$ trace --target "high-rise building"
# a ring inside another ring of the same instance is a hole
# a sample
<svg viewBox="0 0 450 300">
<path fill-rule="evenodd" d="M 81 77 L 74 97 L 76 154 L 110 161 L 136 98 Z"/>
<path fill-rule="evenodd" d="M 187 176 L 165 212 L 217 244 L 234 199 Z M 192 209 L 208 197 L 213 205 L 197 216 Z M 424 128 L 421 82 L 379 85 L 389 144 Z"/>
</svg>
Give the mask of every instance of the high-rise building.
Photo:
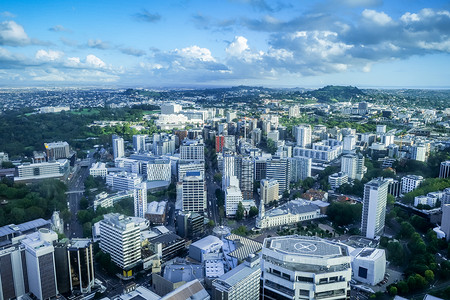
<svg viewBox="0 0 450 300">
<path fill-rule="evenodd" d="M 72 239 L 67 248 L 68 254 L 68 258 L 70 277 L 70 285 L 72 291 L 78 291 L 82 293 L 90 293 L 94 285 L 94 278 L 93 247 L 93 242 L 89 239 Z"/>
<path fill-rule="evenodd" d="M 421 144 L 417 145 L 415 145 L 411 147 L 411 159 L 423 162 L 425 162 L 427 158 L 427 149 L 425 145 Z"/>
<path fill-rule="evenodd" d="M 66 142 L 59 141 L 61 142 L 44 143 L 44 148 L 45 146 L 48 161 L 53 161 L 57 159 L 60 159 L 69 158 L 70 155 L 69 150 L 69 144 Z"/>
<path fill-rule="evenodd" d="M 307 178 L 307 177 L 311 177 L 311 170 L 312 160 L 311 158 L 301 157 L 291 157 L 293 158 L 288 158 L 290 173 L 290 181 L 293 182 L 298 182 L 299 180 L 303 180 Z"/>
<path fill-rule="evenodd" d="M 28 293 L 29 289 L 26 260 L 25 257 L 25 250 L 24 246 L 20 244 L 17 244 L 12 246 L 4 248 L 0 251 L 0 299 L 20 299 L 20 296 Z"/>
<path fill-rule="evenodd" d="M 273 201 L 274 201 L 278 200 L 279 188 L 279 184 L 277 180 L 275 179 L 263 179 L 260 184 L 261 196 L 261 203 L 267 204 Z"/>
<path fill-rule="evenodd" d="M 386 133 L 386 125 L 376 125 L 376 133 L 378 134 L 382 134 Z"/>
<path fill-rule="evenodd" d="M 257 128 L 254 128 L 250 133 L 251 139 L 253 143 L 255 146 L 259 145 L 261 141 L 261 137 L 262 133 L 261 129 Z"/>
<path fill-rule="evenodd" d="M 265 157 L 255 157 L 254 160 L 254 176 L 256 181 L 259 181 L 266 178 L 267 170 L 267 165 L 268 159 Z"/>
<path fill-rule="evenodd" d="M 118 173 L 111 173 L 106 175 L 106 183 L 111 189 L 121 191 L 129 190 L 133 190 L 136 186 L 142 182 L 142 177 L 133 173 L 122 172 Z"/>
<path fill-rule="evenodd" d="M 351 153 L 351 152 L 355 151 L 356 140 L 356 136 L 352 135 L 348 135 L 343 137 L 343 152 L 346 153 Z"/>
<path fill-rule="evenodd" d="M 229 181 L 231 181 L 225 190 L 225 212 L 227 217 L 231 217 L 236 215 L 237 210 L 239 203 L 243 202 L 243 197 L 241 191 L 239 187 L 239 181 L 235 176 L 231 176 Z"/>
<path fill-rule="evenodd" d="M 217 135 L 215 139 L 215 148 L 216 152 L 222 152 L 222 151 L 224 147 L 225 141 L 225 137 L 222 135 Z"/>
<path fill-rule="evenodd" d="M 133 148 L 136 153 L 144 152 L 146 150 L 145 145 L 147 135 L 133 135 Z"/>
<path fill-rule="evenodd" d="M 294 236 L 287 236 L 266 238 L 263 243 L 261 269 L 262 299 L 279 300 L 293 299 L 297 300 L 304 299 L 350 299 L 350 282 L 352 274 L 351 261 L 347 246 L 315 237 Z"/>
<path fill-rule="evenodd" d="M 450 177 L 450 161 L 442 161 L 440 165 L 440 170 L 439 177 L 442 178 L 446 178 Z"/>
<path fill-rule="evenodd" d="M 31 293 L 39 300 L 47 299 L 55 297 L 58 293 L 53 242 L 54 243 L 57 239 L 57 234 L 49 229 L 41 228 L 39 231 L 28 235 L 21 243 L 25 246 L 25 256 L 26 260 L 29 291 Z"/>
<path fill-rule="evenodd" d="M 199 171 L 188 171 L 182 180 L 182 190 L 181 188 L 182 196 L 182 210 L 185 211 L 197 212 L 201 212 L 205 211 L 206 207 L 207 197 L 206 187 L 204 178 Z"/>
<path fill-rule="evenodd" d="M 259 299 L 260 291 L 260 277 L 261 273 L 260 260 L 259 256 L 252 254 L 241 264 L 213 281 L 213 300 L 229 300 L 252 299 Z"/>
<path fill-rule="evenodd" d="M 205 165 L 203 161 L 180 160 L 178 163 L 178 182 L 181 182 L 185 175 L 188 171 L 199 171 L 202 176 L 204 176 L 205 172 Z"/>
<path fill-rule="evenodd" d="M 161 105 L 161 114 L 165 114 L 167 115 L 172 114 L 176 114 L 182 111 L 182 106 L 178 104 L 174 103 L 165 103 Z"/>
<path fill-rule="evenodd" d="M 150 181 L 171 181 L 171 164 L 170 159 L 162 158 L 152 158 L 147 162 L 146 166 L 147 180 Z"/>
<path fill-rule="evenodd" d="M 137 217 L 144 218 L 147 210 L 147 186 L 146 182 L 142 182 L 134 188 L 134 194 L 133 192 L 134 200 L 134 216 Z"/>
<path fill-rule="evenodd" d="M 424 178 L 422 176 L 416 175 L 407 175 L 403 177 L 402 177 L 401 181 L 402 189 L 402 193 L 405 194 L 410 192 L 417 188 L 422 182 Z"/>
<path fill-rule="evenodd" d="M 253 195 L 254 175 L 254 166 L 253 161 L 252 159 L 248 157 L 244 157 L 241 161 L 240 168 L 241 166 L 241 170 L 239 173 L 240 177 L 238 178 L 239 180 L 239 184 L 242 195 L 244 200 L 249 200 L 253 199 Z"/>
<path fill-rule="evenodd" d="M 441 229 L 446 235 L 446 240 L 449 241 L 450 241 L 450 204 L 444 204 L 442 207 L 442 214 Z"/>
<path fill-rule="evenodd" d="M 294 126 L 295 138 L 297 146 L 305 148 L 307 148 L 311 147 L 311 126 L 309 125 L 304 124 L 302 125 Z"/>
<path fill-rule="evenodd" d="M 369 238 L 374 238 L 381 235 L 383 232 L 385 223 L 387 196 L 389 181 L 382 178 L 378 178 L 372 180 L 364 185 L 364 191 L 362 215 L 361 228 L 361 234 Z"/>
<path fill-rule="evenodd" d="M 294 105 L 289 108 L 289 118 L 295 118 L 299 117 L 300 113 L 300 110 L 298 105 Z"/>
<path fill-rule="evenodd" d="M 267 165 L 266 178 L 269 179 L 273 178 L 277 180 L 279 184 L 279 194 L 281 195 L 284 191 L 289 190 L 290 174 L 288 159 L 286 158 L 280 158 L 274 157 L 268 161 Z"/>
<path fill-rule="evenodd" d="M 356 153 L 358 154 L 347 154 L 342 156 L 341 161 L 341 172 L 347 174 L 349 179 L 351 179 L 356 180 L 354 179 L 360 180 L 363 178 L 364 174 L 364 158 L 362 154 L 360 153 Z"/>
<path fill-rule="evenodd" d="M 226 117 L 227 123 L 233 122 L 231 121 L 235 119 L 236 119 L 237 115 L 236 116 L 236 112 L 228 112 L 226 113 Z"/>
<path fill-rule="evenodd" d="M 113 262 L 122 269 L 127 271 L 131 269 L 140 262 L 141 258 L 140 243 L 140 229 L 138 224 L 136 223 L 129 217 L 115 213 L 111 213 L 104 215 L 104 219 L 100 221 L 100 249 L 104 252 L 110 254 L 112 262 Z"/>
<path fill-rule="evenodd" d="M 118 158 L 123 157 L 125 156 L 124 147 L 124 142 L 123 138 L 116 135 L 113 135 L 112 137 L 113 151 L 113 155 L 114 159 Z"/>
<path fill-rule="evenodd" d="M 204 161 L 204 145 L 202 141 L 198 139 L 197 140 L 193 140 L 185 139 L 180 147 L 180 159 L 187 160 L 200 160 Z"/>
</svg>

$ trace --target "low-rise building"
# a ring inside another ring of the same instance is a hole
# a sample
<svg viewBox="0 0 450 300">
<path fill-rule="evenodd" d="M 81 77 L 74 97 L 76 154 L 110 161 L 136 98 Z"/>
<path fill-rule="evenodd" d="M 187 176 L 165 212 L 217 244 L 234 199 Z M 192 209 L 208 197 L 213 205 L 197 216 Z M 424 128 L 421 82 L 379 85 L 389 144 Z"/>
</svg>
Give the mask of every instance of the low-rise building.
<svg viewBox="0 0 450 300">
<path fill-rule="evenodd" d="M 93 163 L 90 169 L 89 170 L 89 175 L 93 176 L 94 177 L 101 177 L 105 178 L 107 174 L 107 171 L 106 164 L 101 162 L 96 162 L 98 163 Z"/>
<path fill-rule="evenodd" d="M 353 279 L 357 280 L 357 281 L 371 285 L 375 285 L 382 281 L 384 277 L 386 269 L 386 259 L 385 250 L 381 249 L 369 248 L 358 248 L 350 252 L 352 259 Z"/>
</svg>

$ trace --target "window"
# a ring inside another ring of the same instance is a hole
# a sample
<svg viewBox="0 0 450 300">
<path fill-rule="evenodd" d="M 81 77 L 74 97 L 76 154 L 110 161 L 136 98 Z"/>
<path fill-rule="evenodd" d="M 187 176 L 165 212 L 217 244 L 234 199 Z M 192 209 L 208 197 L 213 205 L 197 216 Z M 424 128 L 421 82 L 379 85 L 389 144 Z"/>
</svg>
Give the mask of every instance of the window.
<svg viewBox="0 0 450 300">
<path fill-rule="evenodd" d="M 368 268 L 367 270 L 367 268 L 359 267 L 358 274 L 359 277 L 367 279 Z"/>
</svg>

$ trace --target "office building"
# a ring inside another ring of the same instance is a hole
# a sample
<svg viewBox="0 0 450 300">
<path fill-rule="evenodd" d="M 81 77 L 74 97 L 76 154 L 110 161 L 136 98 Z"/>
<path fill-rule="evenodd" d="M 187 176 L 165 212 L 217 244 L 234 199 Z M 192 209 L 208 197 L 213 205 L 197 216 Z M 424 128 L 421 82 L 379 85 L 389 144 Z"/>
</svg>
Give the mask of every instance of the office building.
<svg viewBox="0 0 450 300">
<path fill-rule="evenodd" d="M 96 162 L 95 164 L 94 162 L 89 170 L 89 175 L 93 176 L 94 177 L 101 177 L 105 178 L 107 174 L 107 171 L 106 164 L 101 162 Z"/>
<path fill-rule="evenodd" d="M 136 153 L 140 153 L 145 151 L 146 149 L 146 141 L 147 135 L 133 135 L 133 149 Z"/>
<path fill-rule="evenodd" d="M 341 244 L 314 237 L 294 236 L 287 236 L 266 238 L 263 243 L 261 267 L 262 271 L 262 299 L 281 300 L 293 299 L 297 300 L 304 299 L 350 299 L 350 282 L 352 273 L 351 266 L 351 259 L 347 247 Z"/>
<path fill-rule="evenodd" d="M 205 163 L 202 161 L 194 161 L 180 160 L 178 163 L 178 181 L 181 182 L 188 171 L 196 171 L 200 172 L 201 176 L 205 176 Z"/>
<path fill-rule="evenodd" d="M 47 299 L 55 297 L 58 293 L 53 242 L 54 243 L 58 239 L 57 234 L 49 229 L 41 228 L 39 231 L 28 235 L 21 243 L 25 246 L 25 256 L 29 289 L 29 292 L 33 294 L 39 300 Z"/>
<path fill-rule="evenodd" d="M 162 133 L 158 134 L 154 133 L 153 136 L 152 149 L 153 155 L 159 156 L 168 154 L 172 155 L 175 151 L 176 143 L 176 136 L 171 134 Z"/>
<path fill-rule="evenodd" d="M 260 185 L 261 203 L 266 204 L 267 204 L 273 201 L 277 201 L 279 199 L 278 194 L 279 196 L 279 184 L 277 180 L 275 179 L 262 179 Z"/>
<path fill-rule="evenodd" d="M 144 218 L 147 210 L 147 186 L 146 182 L 143 182 L 135 186 L 133 195 L 134 203 L 134 216 L 137 217 Z"/>
<path fill-rule="evenodd" d="M 260 283 L 261 269 L 259 256 L 252 254 L 241 264 L 214 280 L 212 284 L 213 288 L 212 295 L 214 300 L 230 300 L 253 299 L 259 299 L 260 293 Z"/>
<path fill-rule="evenodd" d="M 311 177 L 311 170 L 312 160 L 311 158 L 301 157 L 290 157 L 288 159 L 290 174 L 290 182 L 298 182 L 299 180 L 303 180 L 307 178 L 307 177 Z"/>
<path fill-rule="evenodd" d="M 363 207 L 362 211 L 361 232 L 362 235 L 368 238 L 374 238 L 381 235 L 383 232 L 385 223 L 387 196 L 389 181 L 382 178 L 378 178 L 372 180 L 364 185 Z"/>
<path fill-rule="evenodd" d="M 427 158 L 427 149 L 425 145 L 421 144 L 417 145 L 415 145 L 411 147 L 411 159 L 423 162 L 425 162 Z"/>
<path fill-rule="evenodd" d="M 106 175 L 106 183 L 110 188 L 114 190 L 119 191 L 133 190 L 136 186 L 142 182 L 142 177 L 136 174 L 132 173 L 122 172 L 118 172 L 120 173 L 110 173 Z"/>
<path fill-rule="evenodd" d="M 146 169 L 147 180 L 150 181 L 168 181 L 170 182 L 172 177 L 171 168 L 171 163 L 170 159 L 162 158 L 152 158 L 150 159 L 149 159 L 146 165 Z"/>
<path fill-rule="evenodd" d="M 180 113 L 182 110 L 182 106 L 178 104 L 174 103 L 165 103 L 161 105 L 161 114 L 167 115 L 176 114 Z"/>
<path fill-rule="evenodd" d="M 287 158 L 274 157 L 270 160 L 268 160 L 266 174 L 266 179 L 276 179 L 279 185 L 279 195 L 282 195 L 284 191 L 289 190 L 289 185 L 290 181 L 289 174 L 290 176 L 289 163 Z"/>
<path fill-rule="evenodd" d="M 366 248 L 358 248 L 353 250 L 350 254 L 352 258 L 353 279 L 366 284 L 374 286 L 383 280 L 385 275 L 386 269 L 386 255 L 384 249 Z"/>
<path fill-rule="evenodd" d="M 446 178 L 450 177 L 450 161 L 442 161 L 440 165 L 440 169 L 439 178 Z"/>
<path fill-rule="evenodd" d="M 360 153 L 356 153 L 358 154 L 347 154 L 342 156 L 341 159 L 341 172 L 347 174 L 349 179 L 355 180 L 362 180 L 363 177 L 365 172 L 364 159 L 363 155 Z"/>
<path fill-rule="evenodd" d="M 386 125 L 376 125 L 376 133 L 381 135 L 382 134 L 386 133 Z"/>
<path fill-rule="evenodd" d="M 116 135 L 113 135 L 112 137 L 113 151 L 113 157 L 114 159 L 123 157 L 125 156 L 124 147 L 124 142 L 123 138 Z"/>
<path fill-rule="evenodd" d="M 207 195 L 205 182 L 204 178 L 199 171 L 188 171 L 182 180 L 182 190 L 181 188 L 182 195 L 182 210 L 185 211 L 198 212 L 202 212 L 206 210 Z"/>
<path fill-rule="evenodd" d="M 232 111 L 226 113 L 226 119 L 227 123 L 229 123 L 233 121 L 233 120 L 237 118 L 236 112 L 230 112 Z"/>
<path fill-rule="evenodd" d="M 389 133 L 390 134 L 382 134 L 381 137 L 381 144 L 382 144 L 387 147 L 390 145 L 394 144 L 394 137 L 395 139 L 394 135 Z"/>
<path fill-rule="evenodd" d="M 16 176 L 13 181 L 42 180 L 40 179 L 58 178 L 63 177 L 68 174 L 69 168 L 69 161 L 66 159 L 60 159 L 60 160 L 48 162 L 36 163 L 24 163 L 16 167 L 17 178 Z"/>
<path fill-rule="evenodd" d="M 184 238 L 192 239 L 203 235 L 205 227 L 205 219 L 203 215 L 199 213 L 191 212 L 181 212 L 176 216 L 177 228 L 177 234 Z"/>
<path fill-rule="evenodd" d="M 388 193 L 397 198 L 398 197 L 400 196 L 401 192 L 401 185 L 399 181 L 392 178 L 386 178 L 387 181 L 388 179 L 389 184 L 388 189 Z"/>
<path fill-rule="evenodd" d="M 95 276 L 94 275 L 94 266 L 93 243 L 90 239 L 72 239 L 67 247 L 69 268 L 70 278 L 69 276 L 71 289 L 73 291 L 78 291 L 82 293 L 90 293 L 94 285 Z"/>
<path fill-rule="evenodd" d="M 402 177 L 401 181 L 402 189 L 402 193 L 405 194 L 410 192 L 417 188 L 422 182 L 423 181 L 423 177 L 418 175 L 407 175 L 403 177 Z"/>
<path fill-rule="evenodd" d="M 0 253 L 0 299 L 18 299 L 29 291 L 29 288 L 25 255 L 25 249 L 23 245 L 19 244 L 7 247 L 3 247 Z"/>
<path fill-rule="evenodd" d="M 310 201 L 299 199 L 295 199 L 297 200 L 292 200 L 282 205 L 272 209 L 266 211 L 263 204 L 261 202 L 258 216 L 255 223 L 256 228 L 262 229 L 267 228 L 287 225 L 288 224 L 293 224 L 304 221 L 309 221 L 326 216 L 321 214 L 320 207 Z"/>
<path fill-rule="evenodd" d="M 254 166 L 255 180 L 258 181 L 259 181 L 266 178 L 267 172 L 267 166 L 268 158 L 259 156 L 254 158 Z"/>
<path fill-rule="evenodd" d="M 275 146 L 279 139 L 279 132 L 276 130 L 274 130 L 267 133 L 267 140 L 272 140 L 275 144 Z"/>
<path fill-rule="evenodd" d="M 215 138 L 215 148 L 216 152 L 222 152 L 225 144 L 225 137 L 222 135 L 217 135 Z"/>
<path fill-rule="evenodd" d="M 294 106 L 289 107 L 289 111 L 288 114 L 289 118 L 298 118 L 300 115 L 300 110 L 298 105 L 294 105 Z"/>
<path fill-rule="evenodd" d="M 151 224 L 155 224 L 160 225 L 164 224 L 166 221 L 166 217 L 167 201 L 163 201 L 157 202 L 158 201 L 153 201 L 147 204 L 147 209 L 145 213 L 145 218 L 149 220 Z"/>
<path fill-rule="evenodd" d="M 249 200 L 253 199 L 254 174 L 254 164 L 252 159 L 248 157 L 245 157 L 241 159 L 241 163 L 240 165 L 241 169 L 239 173 L 239 186 L 244 200 Z"/>
<path fill-rule="evenodd" d="M 44 143 L 44 148 L 45 146 L 48 161 L 53 161 L 59 159 L 65 159 L 70 157 L 69 146 L 68 142 L 64 142 L 60 141 L 61 142 Z"/>
<path fill-rule="evenodd" d="M 218 253 L 222 250 L 223 242 L 220 238 L 212 235 L 209 235 L 193 243 L 189 247 L 189 257 L 199 262 L 204 262 L 206 255 L 212 253 Z"/>
<path fill-rule="evenodd" d="M 226 217 L 231 217 L 236 215 L 237 210 L 239 203 L 242 203 L 243 199 L 243 197 L 241 191 L 239 187 L 239 183 L 238 179 L 234 176 L 231 176 L 229 181 L 229 185 L 226 187 L 225 192 L 225 209 Z"/>
<path fill-rule="evenodd" d="M 138 224 L 134 222 L 132 218 L 115 213 L 110 213 L 105 215 L 104 214 L 104 219 L 100 221 L 100 249 L 104 252 L 110 254 L 112 263 L 113 261 L 117 266 L 126 271 L 126 275 L 131 274 L 127 272 L 141 261 L 140 236 L 140 228 Z"/>
<path fill-rule="evenodd" d="M 250 132 L 250 136 L 254 146 L 255 146 L 259 145 L 261 141 L 261 137 L 262 133 L 261 129 L 257 128 L 255 128 Z"/>
<path fill-rule="evenodd" d="M 153 231 L 151 235 L 148 239 L 149 245 L 149 249 L 155 253 L 156 253 L 159 258 L 166 262 L 175 257 L 180 255 L 181 251 L 185 250 L 186 240 L 182 238 L 174 233 L 170 231 L 164 226 L 157 226 L 151 231 Z"/>
<path fill-rule="evenodd" d="M 314 161 L 321 162 L 330 162 L 338 158 L 342 153 L 342 143 L 337 140 L 328 139 L 324 141 L 313 143 L 311 149 L 300 147 L 294 147 L 293 156 L 297 156 L 310 158 Z"/>
<path fill-rule="evenodd" d="M 355 151 L 356 141 L 356 136 L 352 135 L 348 135 L 343 137 L 343 153 L 350 153 L 354 151 Z"/>
<path fill-rule="evenodd" d="M 441 230 L 445 233 L 447 242 L 448 241 L 450 241 L 450 204 L 444 204 L 442 207 L 442 213 Z"/>
<path fill-rule="evenodd" d="M 180 159 L 185 160 L 199 160 L 204 161 L 204 146 L 203 141 L 199 139 L 193 140 L 185 139 L 180 147 Z"/>
<path fill-rule="evenodd" d="M 293 132 L 294 130 L 294 135 L 296 142 L 297 146 L 304 148 L 310 148 L 311 146 L 311 126 L 309 125 L 303 124 L 305 125 L 299 125 L 294 127 Z"/>
<path fill-rule="evenodd" d="M 335 190 L 345 183 L 348 183 L 348 177 L 349 177 L 346 173 L 342 172 L 338 172 L 338 173 L 331 174 L 328 178 L 328 182 L 333 190 Z"/>
</svg>

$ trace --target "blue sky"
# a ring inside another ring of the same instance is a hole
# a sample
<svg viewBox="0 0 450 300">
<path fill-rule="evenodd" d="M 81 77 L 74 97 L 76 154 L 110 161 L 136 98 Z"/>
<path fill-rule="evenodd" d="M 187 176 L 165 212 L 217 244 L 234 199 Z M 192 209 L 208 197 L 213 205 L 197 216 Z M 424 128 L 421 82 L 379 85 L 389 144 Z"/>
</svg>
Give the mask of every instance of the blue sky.
<svg viewBox="0 0 450 300">
<path fill-rule="evenodd" d="M 320 1 L 304 0 L 288 1 L 246 0 L 114 1 L 93 0 L 63 1 L 0 1 L 0 86 L 43 86 L 86 85 L 144 87 L 166 87 L 256 85 L 275 87 L 319 87 L 330 84 L 368 87 L 450 87 L 450 1 L 372 0 L 326 0 Z"/>
</svg>

